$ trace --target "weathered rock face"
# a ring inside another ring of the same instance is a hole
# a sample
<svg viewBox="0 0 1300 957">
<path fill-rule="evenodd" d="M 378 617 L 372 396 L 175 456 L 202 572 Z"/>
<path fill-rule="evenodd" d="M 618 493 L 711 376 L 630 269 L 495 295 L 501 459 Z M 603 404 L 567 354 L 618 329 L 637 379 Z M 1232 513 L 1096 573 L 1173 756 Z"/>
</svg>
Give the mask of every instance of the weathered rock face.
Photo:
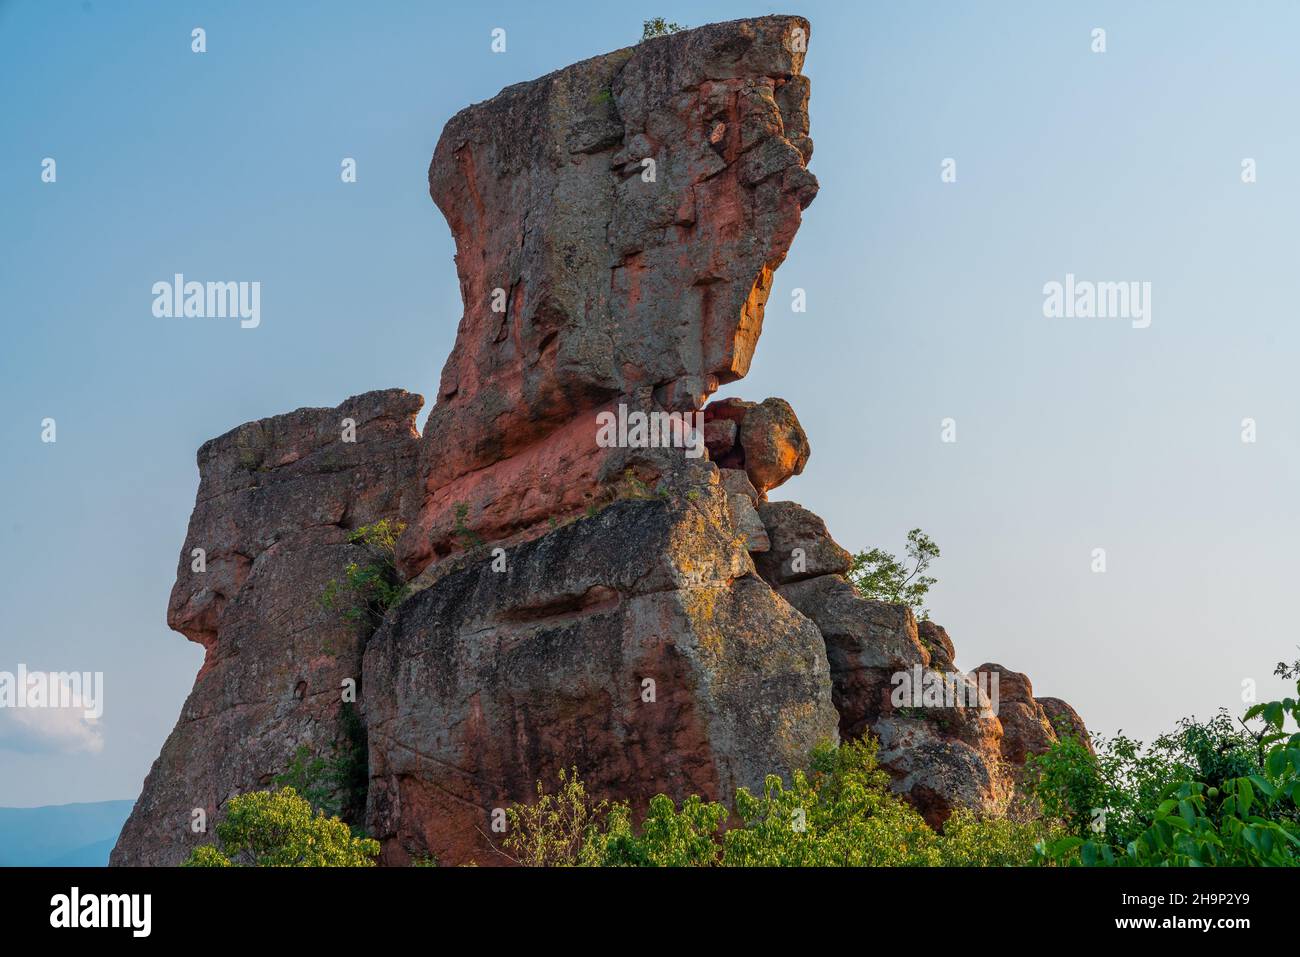
<svg viewBox="0 0 1300 957">
<path fill-rule="evenodd" d="M 487 559 L 450 574 L 406 602 L 372 639 L 364 656 L 372 776 L 367 824 L 383 842 L 389 864 L 430 855 L 445 863 L 500 862 L 487 840 L 493 809 L 532 800 L 538 780 L 553 782 L 560 769 L 575 766 L 589 790 L 645 804 L 653 795 L 732 794 L 739 785 L 759 789 L 767 772 L 787 773 L 803 764 L 815 743 L 836 740 L 837 715 L 831 704 L 825 646 L 816 628 L 759 580 L 731 522 L 725 494 L 715 482 L 695 487 L 698 495 L 626 500 L 508 551 L 500 574 Z"/>
<path fill-rule="evenodd" d="M 1088 730 L 1081 716 L 1066 702 L 1056 697 L 1039 697 L 1034 700 L 1044 711 L 1058 739 L 1074 737 L 1090 751 L 1094 751 Z"/>
<path fill-rule="evenodd" d="M 842 576 L 829 574 L 781 585 L 777 591 L 818 626 L 826 642 L 831 671 L 834 703 L 839 715 L 841 736 L 846 739 L 875 735 L 880 741 L 879 763 L 894 775 L 896 789 L 908 796 L 933 826 L 939 826 L 958 805 L 986 813 L 998 813 L 1005 808 L 1013 781 L 1002 765 L 1000 750 L 1001 727 L 987 700 L 966 698 L 953 706 L 925 706 L 910 699 L 897 703 L 898 676 L 921 676 L 937 665 L 919 637 L 911 608 L 862 599 Z M 970 677 L 956 672 L 948 676 L 966 690 L 975 685 Z"/>
<path fill-rule="evenodd" d="M 414 420 L 423 398 L 400 389 L 357 396 L 335 409 L 306 409 L 247 424 L 205 444 L 198 452 L 200 484 L 168 610 L 168 625 L 205 647 L 205 660 L 176 726 L 151 770 L 112 856 L 113 864 L 176 865 L 209 835 L 192 833 L 192 809 L 202 808 L 212 823 L 219 807 L 233 795 L 268 786 L 304 744 L 317 754 L 341 745 L 342 681 L 360 679 L 363 642 L 356 625 L 321 606 L 321 593 L 361 551 L 347 542 L 350 529 L 399 514 L 402 496 L 415 489 L 418 439 Z M 347 419 L 354 424 L 355 442 L 343 441 Z"/>
<path fill-rule="evenodd" d="M 759 515 L 767 530 L 771 545 L 768 552 L 755 558 L 759 574 L 774 587 L 821 576 L 844 575 L 849 571 L 852 559 L 850 553 L 833 541 L 822 519 L 792 501 L 762 503 L 758 508 Z"/>
<path fill-rule="evenodd" d="M 622 402 L 640 409 L 695 410 L 719 385 L 746 375 L 758 339 L 773 272 L 783 259 L 818 184 L 808 170 L 808 83 L 800 74 L 810 26 L 800 17 L 773 16 L 708 26 L 641 43 L 515 86 L 452 117 L 439 140 L 429 171 L 430 192 L 452 230 L 465 310 L 425 433 L 422 462 L 424 497 L 411 512 L 399 559 L 409 576 L 454 550 L 464 529 L 492 541 L 544 531 L 547 518 L 577 513 L 599 499 L 602 450 L 592 447 L 596 412 Z"/>
<path fill-rule="evenodd" d="M 199 838 L 189 827 L 196 807 L 213 821 L 230 796 L 271 785 L 304 745 L 317 758 L 365 746 L 369 773 L 346 810 L 381 840 L 386 864 L 432 855 L 444 863 L 502 861 L 489 842 L 493 810 L 528 800 L 562 768 L 576 768 L 593 796 L 643 803 L 655 793 L 728 801 L 770 773 L 790 774 L 819 742 L 874 734 L 894 783 L 937 827 L 957 806 L 998 813 L 1013 789 L 1015 765 L 1056 740 L 1054 727 L 1087 733 L 1074 709 L 1055 699 L 1034 699 L 1027 677 L 988 665 L 1005 682 L 999 718 L 975 675 L 959 673 L 948 633 L 902 607 L 862 599 L 846 577 L 852 560 L 815 514 L 766 494 L 806 467 L 811 443 L 784 399 L 705 401 L 718 386 L 745 375 L 760 332 L 769 285 L 818 186 L 808 170 L 807 81 L 800 76 L 808 23 L 783 15 L 702 27 L 579 63 L 464 110 L 447 124 L 429 170 L 430 191 L 453 231 L 465 310 L 423 437 L 413 427 L 421 398 L 396 389 L 246 424 L 201 448 L 200 487 L 169 608 L 168 623 L 207 650 L 196 684 L 111 857 L 114 864 L 179 864 Z M 348 539 L 360 526 L 397 518 L 409 524 L 395 555 L 413 593 L 376 623 L 358 625 L 320 603 L 327 585 L 369 556 Z M 679 414 L 675 435 L 699 428 L 695 450 L 600 443 L 596 416 L 619 408 Z M 898 700 L 897 678 L 942 673 L 967 702 Z M 361 743 L 348 728 L 356 714 L 364 724 Z M 342 692 L 357 682 L 356 712 Z"/>
<path fill-rule="evenodd" d="M 894 787 L 916 805 L 932 826 L 939 827 L 958 806 L 989 814 L 1003 813 L 1013 795 L 1020 769 L 1030 755 L 1045 753 L 1058 739 L 1057 726 L 1088 741 L 1087 728 L 1071 707 L 1057 699 L 1034 699 L 1028 677 L 994 664 L 983 664 L 968 675 L 956 669 L 954 644 L 943 627 L 929 621 L 917 623 L 910 608 L 863 599 L 843 576 L 851 557 L 831 539 L 821 519 L 791 502 L 760 505 L 759 512 L 767 525 L 772 549 L 755 559 L 759 571 L 786 600 L 815 623 L 826 641 L 841 738 L 850 739 L 870 735 L 880 740 L 879 763 L 894 775 Z M 927 688 L 943 688 L 942 696 L 926 694 Z M 797 565 L 792 553 L 804 559 Z"/>
</svg>

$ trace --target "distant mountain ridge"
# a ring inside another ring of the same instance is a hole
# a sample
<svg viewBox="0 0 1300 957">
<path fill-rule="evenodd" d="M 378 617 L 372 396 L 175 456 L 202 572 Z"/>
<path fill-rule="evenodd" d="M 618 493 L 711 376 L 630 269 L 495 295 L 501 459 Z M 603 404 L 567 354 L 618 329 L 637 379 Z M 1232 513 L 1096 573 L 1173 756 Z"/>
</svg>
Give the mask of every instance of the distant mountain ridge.
<svg viewBox="0 0 1300 957">
<path fill-rule="evenodd" d="M 0 808 L 0 866 L 106 866 L 109 854 L 134 803 L 131 799 L 46 806 L 30 808 Z"/>
</svg>

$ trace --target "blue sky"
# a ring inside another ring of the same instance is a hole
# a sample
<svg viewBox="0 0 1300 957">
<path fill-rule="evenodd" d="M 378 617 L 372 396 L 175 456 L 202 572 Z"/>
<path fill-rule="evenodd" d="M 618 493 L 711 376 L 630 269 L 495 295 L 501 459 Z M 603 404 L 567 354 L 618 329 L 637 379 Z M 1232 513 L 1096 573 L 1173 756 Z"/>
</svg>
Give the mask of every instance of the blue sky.
<svg viewBox="0 0 1300 957">
<path fill-rule="evenodd" d="M 99 751 L 54 734 L 40 741 L 0 729 L 0 806 L 134 797 L 186 697 L 203 654 L 164 625 L 165 608 L 197 482 L 194 453 L 202 442 L 248 420 L 395 385 L 431 396 L 461 313 L 448 229 L 427 195 L 426 168 L 441 127 L 454 112 L 511 84 L 638 40 L 641 18 L 658 15 L 692 25 L 776 11 L 809 17 L 813 168 L 823 187 L 777 277 L 752 374 L 720 394 L 787 397 L 808 431 L 814 452 L 806 473 L 776 492 L 821 513 L 844 546 L 901 548 L 907 528 L 922 526 L 943 548 L 930 608 L 953 637 L 964 668 L 991 660 L 1031 674 L 1036 692 L 1069 699 L 1095 730 L 1151 736 L 1185 714 L 1240 707 L 1243 679 L 1273 694 L 1272 664 L 1300 644 L 1289 608 L 1300 452 L 1296 387 L 1300 133 L 1294 120 L 1300 7 L 1290 3 L 666 3 L 637 10 L 608 3 L 0 3 L 0 283 L 6 306 L 1 357 L 0 667 L 105 672 Z M 262 282 L 262 325 L 155 319 L 150 286 L 175 274 Z M 1042 286 L 1065 278 L 1152 283 L 1152 323 L 1044 318 Z M 358 183 L 340 183 L 339 162 L 357 158 Z M 507 29 L 507 53 L 489 51 L 492 28 Z M 190 30 L 206 29 L 208 53 L 191 53 Z M 57 443 L 39 441 L 43 418 L 57 419 Z M 807 290 L 807 313 L 789 310 L 793 287 Z M 41 182 L 42 158 L 57 160 L 57 183 Z M 1256 159 L 1258 182 L 1241 183 L 1241 161 Z M 957 420 L 957 443 L 939 441 L 945 417 Z M 1107 30 L 1105 54 L 1090 51 L 1093 28 Z M 940 163 L 955 158 L 957 182 L 940 182 Z M 1240 441 L 1245 417 L 1257 420 L 1258 441 Z M 1095 547 L 1106 548 L 1107 572 L 1090 570 Z"/>
</svg>

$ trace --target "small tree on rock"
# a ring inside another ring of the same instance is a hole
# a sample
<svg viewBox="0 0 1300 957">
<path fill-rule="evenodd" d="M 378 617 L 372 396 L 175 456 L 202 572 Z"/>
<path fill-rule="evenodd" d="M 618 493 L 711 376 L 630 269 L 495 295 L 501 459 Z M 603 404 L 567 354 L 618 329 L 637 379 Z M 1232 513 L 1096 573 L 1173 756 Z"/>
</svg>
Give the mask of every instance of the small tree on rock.
<svg viewBox="0 0 1300 957">
<path fill-rule="evenodd" d="M 940 556 L 939 548 L 920 528 L 910 530 L 907 536 L 907 561 L 900 561 L 892 554 L 876 548 L 854 555 L 848 575 L 849 579 L 863 598 L 896 604 L 905 604 L 912 607 L 918 619 L 925 620 L 929 617 L 929 610 L 923 606 L 930 587 L 938 580 L 925 574 L 932 561 Z"/>
</svg>

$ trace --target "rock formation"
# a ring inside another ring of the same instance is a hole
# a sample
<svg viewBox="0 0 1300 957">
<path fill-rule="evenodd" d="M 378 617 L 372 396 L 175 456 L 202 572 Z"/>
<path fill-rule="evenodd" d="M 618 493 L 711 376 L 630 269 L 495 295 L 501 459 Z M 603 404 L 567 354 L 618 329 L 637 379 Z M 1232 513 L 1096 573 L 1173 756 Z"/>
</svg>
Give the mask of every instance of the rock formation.
<svg viewBox="0 0 1300 957">
<path fill-rule="evenodd" d="M 168 608 L 168 625 L 205 648 L 205 659 L 177 723 L 152 768 L 110 859 L 113 864 L 175 865 L 208 836 L 191 830 L 194 809 L 202 809 L 210 823 L 223 803 L 236 794 L 269 786 L 303 745 L 315 753 L 328 753 L 342 743 L 340 685 L 360 675 L 364 641 L 356 626 L 320 604 L 321 593 L 362 550 L 348 542 L 349 530 L 399 514 L 401 501 L 415 487 L 418 441 L 415 418 L 423 399 L 400 389 L 351 398 L 336 409 L 306 409 L 244 425 L 203 445 L 198 452 L 199 488 Z M 355 423 L 355 442 L 341 441 L 348 422 Z"/>
<path fill-rule="evenodd" d="M 429 171 L 430 193 L 451 227 L 465 310 L 421 444 L 424 498 L 412 512 L 399 557 L 408 575 L 456 550 L 456 505 L 465 505 L 463 525 L 484 539 L 498 541 L 534 532 L 552 518 L 580 513 L 601 497 L 604 453 L 591 443 L 595 413 L 621 403 L 641 409 L 696 410 L 718 386 L 746 375 L 758 339 L 773 272 L 782 261 L 818 184 L 808 169 L 808 81 L 800 75 L 809 26 L 799 18 L 769 17 L 706 27 L 641 43 L 517 85 L 452 117 L 438 141 Z"/>
<path fill-rule="evenodd" d="M 347 815 L 381 840 L 385 864 L 432 856 L 444 863 L 499 861 L 488 837 L 494 810 L 531 799 L 536 783 L 574 766 L 593 793 L 642 805 L 655 793 L 720 799 L 800 766 L 816 742 L 874 734 L 896 786 L 937 826 L 959 805 L 997 814 L 1012 794 L 1015 765 L 1082 723 L 1065 702 L 1033 698 L 1028 679 L 994 665 L 1008 712 L 1000 719 L 975 675 L 957 673 L 948 633 L 903 607 L 862 599 L 846 577 L 851 558 L 811 511 L 766 496 L 809 462 L 810 441 L 784 399 L 708 401 L 717 387 L 745 376 L 761 330 L 768 290 L 818 185 L 809 170 L 808 81 L 800 74 L 810 26 L 800 17 L 772 16 L 701 27 L 581 62 L 461 111 L 444 128 L 429 170 L 430 192 L 453 232 L 465 311 L 422 436 L 413 424 L 422 398 L 396 389 L 243 425 L 199 450 L 200 486 L 169 609 L 168 624 L 206 649 L 196 684 L 113 853 L 113 864 L 177 864 L 206 836 L 190 828 L 197 807 L 211 820 L 232 795 L 270 785 L 304 746 L 314 755 L 363 748 L 369 780 L 339 799 Z M 375 620 L 348 621 L 319 597 L 366 553 L 353 533 L 380 520 L 405 523 L 394 560 L 411 593 Z M 898 703 L 897 676 L 943 672 L 975 705 Z M 648 417 L 650 428 L 599 441 L 601 415 Z"/>
</svg>

